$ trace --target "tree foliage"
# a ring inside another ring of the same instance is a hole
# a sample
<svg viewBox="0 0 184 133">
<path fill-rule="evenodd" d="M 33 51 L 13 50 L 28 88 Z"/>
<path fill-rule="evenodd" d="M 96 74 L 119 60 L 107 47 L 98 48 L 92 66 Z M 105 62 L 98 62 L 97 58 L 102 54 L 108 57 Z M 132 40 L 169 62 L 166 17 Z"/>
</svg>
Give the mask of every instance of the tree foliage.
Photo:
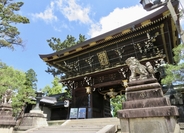
<svg viewBox="0 0 184 133">
<path fill-rule="evenodd" d="M 18 70 L 16 70 L 12 67 L 6 65 L 5 63 L 1 62 L 0 63 L 0 89 L 1 87 L 0 92 L 0 96 L 2 96 L 2 94 L 8 89 L 12 89 L 10 90 L 17 91 L 19 89 L 24 87 L 25 77 L 25 73 Z"/>
<path fill-rule="evenodd" d="M 86 39 L 84 35 L 79 34 L 79 38 L 78 40 L 74 37 L 70 35 L 67 35 L 66 39 L 63 41 L 62 41 L 58 38 L 52 37 L 51 39 L 47 40 L 48 44 L 52 49 L 54 51 L 59 51 L 70 47 L 85 41 Z M 48 66 L 46 72 L 52 74 L 54 77 L 58 75 L 63 76 L 64 74 L 63 72 L 53 67 L 48 64 L 46 65 Z"/>
<path fill-rule="evenodd" d="M 14 45 L 23 45 L 22 39 L 19 36 L 20 32 L 18 30 L 14 25 L 18 23 L 22 23 L 24 24 L 29 23 L 29 19 L 25 17 L 18 14 L 15 14 L 15 12 L 19 11 L 22 6 L 23 6 L 23 2 L 15 2 L 12 0 L 0 0 L 0 48 L 3 47 L 7 47 L 11 49 L 14 49 Z"/>
<path fill-rule="evenodd" d="M 51 95 L 62 93 L 62 87 L 63 87 L 61 83 L 59 83 L 59 78 L 57 77 L 56 76 L 52 82 L 52 87 L 51 87 L 48 85 L 43 88 L 42 91 L 43 92 L 48 96 Z"/>
<path fill-rule="evenodd" d="M 37 75 L 33 69 L 29 69 L 25 74 L 26 74 L 26 80 L 25 85 L 30 87 L 35 90 L 37 89 L 37 84 L 36 84 L 38 80 L 37 79 Z"/>
<path fill-rule="evenodd" d="M 13 99 L 12 106 L 14 110 L 14 114 L 21 113 L 23 113 L 25 108 L 27 104 L 33 104 L 36 102 L 32 101 L 32 98 L 36 97 L 35 96 L 35 91 L 37 87 L 36 83 L 37 81 L 36 75 L 37 76 L 34 70 L 33 69 L 29 69 L 26 73 L 25 71 L 25 78 L 24 87 L 19 88 L 16 95 L 11 99 Z"/>
<path fill-rule="evenodd" d="M 21 109 L 25 109 L 24 108 L 26 105 L 26 103 L 33 103 L 31 99 L 31 95 L 33 97 L 35 96 L 35 92 L 36 86 L 35 82 L 37 82 L 36 75 L 34 71 L 34 70 L 31 69 L 29 70 L 25 73 L 21 71 L 17 70 L 12 67 L 6 65 L 5 63 L 1 62 L 0 63 L 0 97 L 4 94 L 7 89 L 11 89 L 14 93 L 12 97 L 12 104 L 14 115 L 15 115 L 20 112 Z"/>
<path fill-rule="evenodd" d="M 123 95 L 119 95 L 115 97 L 110 99 L 112 113 L 114 114 L 112 114 L 114 118 L 115 117 L 117 116 L 117 111 L 122 109 L 122 104 L 125 100 L 125 96 Z"/>
<path fill-rule="evenodd" d="M 174 55 L 173 60 L 174 58 L 175 64 L 167 64 L 165 67 L 166 77 L 162 79 L 161 83 L 166 85 L 170 85 L 174 82 L 183 82 L 184 80 L 184 45 L 182 44 L 179 45 L 173 49 Z"/>
<path fill-rule="evenodd" d="M 66 48 L 68 48 L 82 42 L 86 40 L 85 36 L 80 34 L 79 33 L 79 38 L 77 41 L 76 38 L 71 35 L 67 35 L 66 39 L 62 42 L 60 42 L 62 41 L 58 38 L 53 37 L 50 39 L 46 41 L 48 42 L 50 47 L 51 47 L 53 51 L 58 51 L 62 50 Z"/>
</svg>

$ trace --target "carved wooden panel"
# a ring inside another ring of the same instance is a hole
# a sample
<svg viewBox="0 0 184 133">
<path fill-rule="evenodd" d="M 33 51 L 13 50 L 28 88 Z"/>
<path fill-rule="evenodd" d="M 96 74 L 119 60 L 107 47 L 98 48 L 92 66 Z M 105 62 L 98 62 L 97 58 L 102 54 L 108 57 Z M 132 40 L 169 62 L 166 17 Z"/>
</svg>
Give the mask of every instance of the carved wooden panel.
<svg viewBox="0 0 184 133">
<path fill-rule="evenodd" d="M 108 66 L 109 65 L 109 61 L 106 51 L 102 51 L 102 52 L 97 53 L 98 59 L 100 63 L 101 66 Z"/>
</svg>

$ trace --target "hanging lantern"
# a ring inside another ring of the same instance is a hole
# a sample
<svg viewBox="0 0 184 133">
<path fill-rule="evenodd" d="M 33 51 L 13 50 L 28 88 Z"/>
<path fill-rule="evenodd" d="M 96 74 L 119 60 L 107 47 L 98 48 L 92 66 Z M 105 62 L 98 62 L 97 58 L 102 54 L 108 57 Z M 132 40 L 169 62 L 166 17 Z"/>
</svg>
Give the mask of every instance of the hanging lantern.
<svg viewBox="0 0 184 133">
<path fill-rule="evenodd" d="M 153 4 L 152 0 L 141 0 L 140 2 L 145 10 L 153 6 Z"/>
<path fill-rule="evenodd" d="M 149 11 L 159 7 L 163 5 L 164 4 L 166 3 L 164 2 L 163 2 L 160 0 L 141 0 L 140 2 L 145 10 Z"/>
</svg>

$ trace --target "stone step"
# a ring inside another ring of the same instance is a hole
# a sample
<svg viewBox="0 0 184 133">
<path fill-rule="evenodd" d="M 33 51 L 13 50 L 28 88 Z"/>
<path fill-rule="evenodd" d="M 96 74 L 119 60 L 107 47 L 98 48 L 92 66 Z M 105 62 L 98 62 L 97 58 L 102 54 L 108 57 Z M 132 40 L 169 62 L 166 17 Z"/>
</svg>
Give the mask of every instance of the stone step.
<svg viewBox="0 0 184 133">
<path fill-rule="evenodd" d="M 104 118 L 101 118 L 97 119 L 79 119 L 81 120 L 77 119 L 74 119 L 65 121 L 62 125 L 69 122 L 69 123 L 74 124 L 74 123 L 77 124 L 81 124 L 92 123 L 96 122 L 94 123 L 105 123 L 114 122 L 119 123 L 119 119 L 115 118 L 106 118 L 108 119 Z"/>
<path fill-rule="evenodd" d="M 78 132 L 83 133 L 83 132 L 88 133 L 95 133 L 101 129 L 102 128 L 92 128 L 88 127 L 84 128 L 85 127 L 81 128 L 45 128 L 37 129 L 30 131 L 25 132 L 28 133 L 72 133 L 76 132 L 74 133 Z"/>
<path fill-rule="evenodd" d="M 46 129 L 42 129 L 36 130 L 33 132 L 35 133 L 35 131 L 44 131 L 48 132 L 53 131 L 97 131 L 101 129 L 102 128 L 65 128 L 63 129 L 51 129 L 53 130 Z"/>
<path fill-rule="evenodd" d="M 118 125 L 118 123 L 111 122 L 111 123 L 106 122 L 104 123 L 94 123 L 96 124 L 92 123 L 86 123 L 82 124 L 82 125 L 77 123 L 73 124 L 72 123 L 65 125 L 65 127 L 76 126 L 74 127 L 81 126 L 79 127 L 83 126 L 81 127 L 92 126 L 96 125 L 101 126 L 108 125 L 109 124 Z M 63 125 L 62 124 L 62 126 L 63 126 Z"/>
<path fill-rule="evenodd" d="M 54 121 L 47 121 L 49 126 L 58 125 L 64 124 L 63 123 L 67 120 L 56 120 Z"/>
<path fill-rule="evenodd" d="M 52 132 L 48 131 L 40 131 L 28 132 L 25 133 L 96 133 L 97 131 L 96 130 L 94 131 L 87 130 L 87 131 L 82 130 L 78 131 L 72 130 L 74 131 L 50 131 Z"/>
<path fill-rule="evenodd" d="M 103 131 L 112 130 L 114 131 L 111 133 L 114 133 L 115 129 L 116 130 L 114 126 L 112 125 L 108 125 L 103 128 L 88 128 L 90 127 L 86 128 L 59 128 L 61 129 L 57 128 L 53 129 L 49 128 L 51 129 L 45 128 L 41 129 L 37 129 L 30 131 L 25 132 L 27 133 L 106 133 Z"/>
<path fill-rule="evenodd" d="M 24 133 L 95 133 L 99 132 L 100 133 L 105 133 L 100 131 L 109 130 L 117 130 L 118 126 L 120 129 L 120 123 L 118 118 L 93 118 L 91 119 L 77 119 L 67 120 L 62 124 L 60 126 L 58 125 L 39 128 L 31 129 L 32 130 L 28 130 Z"/>
<path fill-rule="evenodd" d="M 66 129 L 73 128 L 78 129 L 85 128 L 83 129 L 88 128 L 92 128 L 90 129 L 95 128 L 101 128 L 105 126 L 106 125 L 91 125 L 85 126 L 79 125 L 81 126 L 70 125 L 72 126 L 63 126 L 51 127 L 47 127 L 39 128 L 43 130 L 46 129 L 51 130 L 55 130 L 59 129 L 58 130 L 62 129 Z"/>
</svg>

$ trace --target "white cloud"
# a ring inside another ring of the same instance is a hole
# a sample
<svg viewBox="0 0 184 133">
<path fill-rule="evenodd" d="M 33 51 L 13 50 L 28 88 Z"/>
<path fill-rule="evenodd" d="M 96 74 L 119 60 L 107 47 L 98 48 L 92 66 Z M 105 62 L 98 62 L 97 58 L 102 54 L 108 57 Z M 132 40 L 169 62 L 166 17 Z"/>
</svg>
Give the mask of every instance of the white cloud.
<svg viewBox="0 0 184 133">
<path fill-rule="evenodd" d="M 54 15 L 54 2 L 51 2 L 49 7 L 43 12 L 32 14 L 33 20 L 37 19 L 41 19 L 45 21 L 47 23 L 51 23 L 53 21 L 57 21 L 58 20 L 57 16 Z"/>
<path fill-rule="evenodd" d="M 69 27 L 65 20 L 78 22 L 84 24 L 91 24 L 92 22 L 92 21 L 89 16 L 90 10 L 90 8 L 85 5 L 85 7 L 84 7 L 76 2 L 76 0 L 52 0 L 50 4 L 46 9 L 45 11 L 39 13 L 31 14 L 34 21 L 35 20 L 40 19 L 46 22 L 47 23 L 51 24 L 55 31 L 57 31 L 61 32 L 63 28 L 70 29 L 70 25 Z M 63 16 L 67 19 L 62 19 L 59 17 Z M 59 12 L 61 14 L 58 14 L 58 10 Z M 52 23 L 52 22 L 56 22 L 57 23 Z"/>
<path fill-rule="evenodd" d="M 89 16 L 91 12 L 91 9 L 85 5 L 85 7 L 81 4 L 79 5 L 76 0 L 56 0 L 52 2 L 51 2 L 49 6 L 44 12 L 32 14 L 35 20 L 36 19 L 41 19 L 48 23 L 55 21 L 57 21 L 57 23 L 61 24 L 61 22 L 58 17 L 54 14 L 54 11 L 59 10 L 64 17 L 70 21 L 75 21 L 84 24 L 90 24 L 90 28 L 88 34 L 90 37 L 94 37 L 114 29 L 127 24 L 143 17 L 153 12 L 154 11 L 149 11 L 144 10 L 141 4 L 126 8 L 116 8 L 106 16 L 101 17 L 101 19 L 97 22 L 93 22 L 90 18 Z M 69 27 L 66 23 L 62 23 L 62 24 L 58 30 L 56 25 L 55 28 L 59 31 L 63 28 L 69 28 Z M 180 4 L 184 4 L 184 0 L 180 0 Z M 181 24 L 184 25 L 184 19 L 182 19 Z"/>
<path fill-rule="evenodd" d="M 77 4 L 75 0 L 58 0 L 57 3 L 57 5 L 61 13 L 70 21 L 78 21 L 84 24 L 92 23 L 91 22 L 91 20 L 89 16 L 90 8 L 88 7 L 82 7 L 81 5 Z"/>
<path fill-rule="evenodd" d="M 158 9 L 156 9 L 152 11 L 148 11 L 144 10 L 141 4 L 140 5 L 136 5 L 131 7 L 125 8 L 117 8 L 112 11 L 109 15 L 102 17 L 99 21 L 99 22 L 91 24 L 90 30 L 89 30 L 88 34 L 90 37 L 94 37 L 104 33 L 110 31 L 119 27 L 127 24 L 137 20 L 157 10 Z M 184 15 L 181 20 L 181 24 L 183 28 L 184 26 Z M 183 5 L 184 5 L 184 0 L 180 0 L 180 4 Z M 184 12 L 184 9 L 183 10 Z"/>
<path fill-rule="evenodd" d="M 70 27 L 63 21 L 60 21 L 57 23 L 52 24 L 53 29 L 58 32 L 62 32 L 63 29 L 68 29 L 69 31 Z"/>
<path fill-rule="evenodd" d="M 143 9 L 142 5 L 137 5 L 127 8 L 121 8 L 123 9 L 118 8 L 114 9 L 109 15 L 101 18 L 99 22 L 92 24 L 88 34 L 90 35 L 88 36 L 94 37 L 109 31 L 119 27 L 127 24 L 141 18 L 146 15 L 147 15 L 152 12 L 148 12 Z"/>
</svg>

